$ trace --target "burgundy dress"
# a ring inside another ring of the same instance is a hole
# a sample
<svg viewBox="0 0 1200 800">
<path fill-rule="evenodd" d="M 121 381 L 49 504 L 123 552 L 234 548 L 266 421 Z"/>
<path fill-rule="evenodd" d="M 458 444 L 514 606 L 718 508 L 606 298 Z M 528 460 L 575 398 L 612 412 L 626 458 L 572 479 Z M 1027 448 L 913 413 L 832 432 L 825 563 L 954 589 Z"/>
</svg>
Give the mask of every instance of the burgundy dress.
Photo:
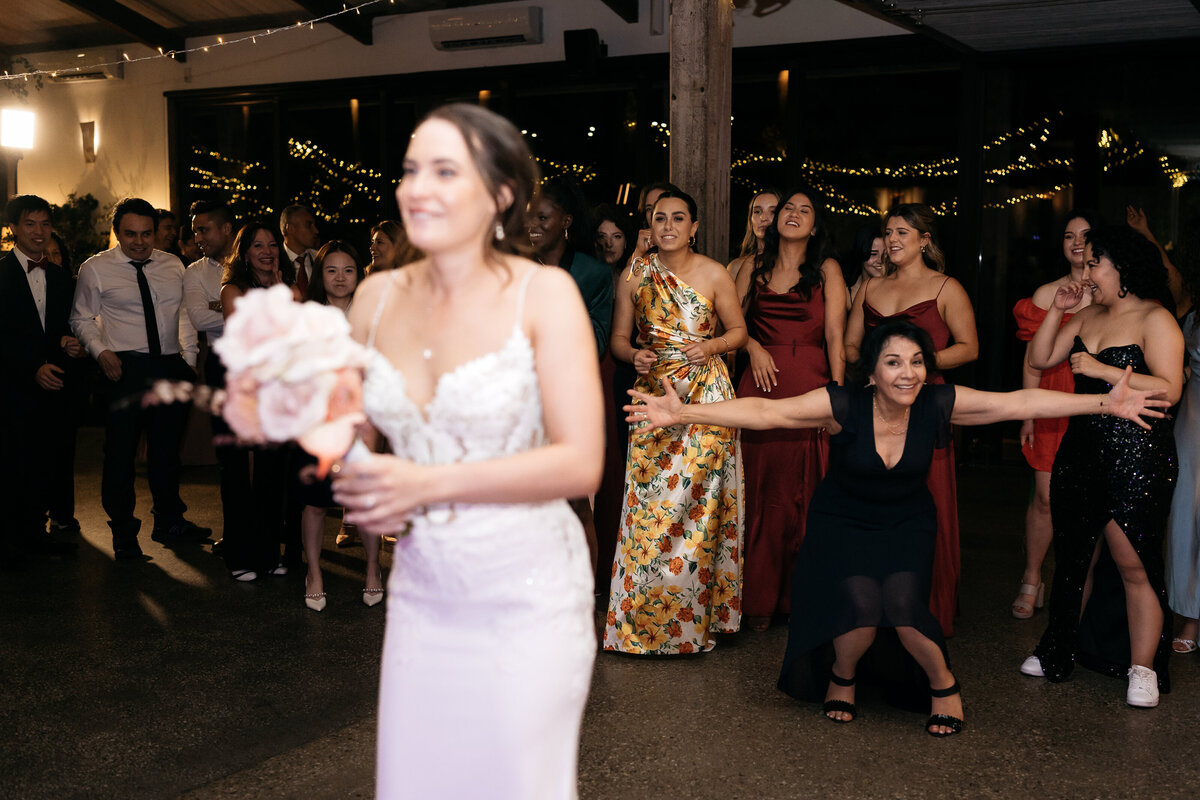
<svg viewBox="0 0 1200 800">
<path fill-rule="evenodd" d="M 955 463 L 952 440 L 947 442 L 946 447 L 934 449 L 926 483 L 937 507 L 937 532 L 933 563 L 930 608 L 942 627 L 945 637 L 953 634 L 953 619 L 957 611 L 959 585 L 961 569 L 956 489 Z M 951 332 L 937 309 L 937 297 L 920 302 L 892 315 L 882 315 L 870 305 L 868 298 L 864 295 L 864 332 L 886 322 L 898 320 L 911 322 L 928 333 L 932 339 L 935 351 L 941 351 L 951 344 Z M 930 381 L 938 385 L 945 382 L 939 374 Z"/>
<path fill-rule="evenodd" d="M 823 429 L 742 430 L 746 515 L 743 576 L 743 615 L 760 617 L 789 612 L 793 571 L 805 530 L 809 501 L 828 468 L 829 436 Z M 746 319 L 750 333 L 774 359 L 778 383 L 769 394 L 756 388 L 751 370 L 744 370 L 736 390 L 737 397 L 789 398 L 825 386 L 830 380 L 824 333 L 825 299 L 819 287 L 807 301 L 794 291 L 779 295 L 762 286 L 751 305 Z"/>
</svg>

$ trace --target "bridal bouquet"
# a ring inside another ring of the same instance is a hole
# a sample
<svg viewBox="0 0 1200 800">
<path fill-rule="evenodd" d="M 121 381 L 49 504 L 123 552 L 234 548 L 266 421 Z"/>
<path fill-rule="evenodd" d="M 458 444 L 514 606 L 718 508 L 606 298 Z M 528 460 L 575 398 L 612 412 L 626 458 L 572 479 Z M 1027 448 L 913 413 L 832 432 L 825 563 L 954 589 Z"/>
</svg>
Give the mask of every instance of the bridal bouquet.
<svg viewBox="0 0 1200 800">
<path fill-rule="evenodd" d="M 249 290 L 238 302 L 236 310 L 213 347 L 228 371 L 225 394 L 221 414 L 239 439 L 256 442 L 284 442 L 294 440 L 318 460 L 317 478 L 324 478 L 333 463 L 351 450 L 366 449 L 356 438 L 356 428 L 366 419 L 362 409 L 362 381 L 369 351 L 351 338 L 349 324 L 340 310 L 312 302 L 296 303 L 288 286 L 277 285 L 270 288 Z"/>
</svg>

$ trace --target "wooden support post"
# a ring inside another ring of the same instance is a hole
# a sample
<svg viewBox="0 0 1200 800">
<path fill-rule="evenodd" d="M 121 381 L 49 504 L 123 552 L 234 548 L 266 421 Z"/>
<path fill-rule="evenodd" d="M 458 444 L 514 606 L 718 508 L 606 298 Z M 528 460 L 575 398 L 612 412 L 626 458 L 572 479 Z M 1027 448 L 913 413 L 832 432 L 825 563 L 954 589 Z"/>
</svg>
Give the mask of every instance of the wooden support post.
<svg viewBox="0 0 1200 800">
<path fill-rule="evenodd" d="M 676 0 L 672 4 L 670 28 L 670 180 L 696 198 L 701 223 L 697 236 L 697 250 L 723 263 L 728 260 L 731 143 L 732 39 L 733 7 L 731 0 Z"/>
</svg>

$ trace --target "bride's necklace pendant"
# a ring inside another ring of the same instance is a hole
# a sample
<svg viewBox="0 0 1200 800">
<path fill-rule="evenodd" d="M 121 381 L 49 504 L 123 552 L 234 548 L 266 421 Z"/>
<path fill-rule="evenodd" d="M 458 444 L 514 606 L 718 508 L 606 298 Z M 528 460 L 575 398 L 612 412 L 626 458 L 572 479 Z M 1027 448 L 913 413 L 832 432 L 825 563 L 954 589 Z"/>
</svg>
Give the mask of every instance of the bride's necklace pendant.
<svg viewBox="0 0 1200 800">
<path fill-rule="evenodd" d="M 432 349 L 428 348 L 424 348 L 422 351 L 422 357 L 427 361 L 431 360 L 433 355 Z"/>
</svg>

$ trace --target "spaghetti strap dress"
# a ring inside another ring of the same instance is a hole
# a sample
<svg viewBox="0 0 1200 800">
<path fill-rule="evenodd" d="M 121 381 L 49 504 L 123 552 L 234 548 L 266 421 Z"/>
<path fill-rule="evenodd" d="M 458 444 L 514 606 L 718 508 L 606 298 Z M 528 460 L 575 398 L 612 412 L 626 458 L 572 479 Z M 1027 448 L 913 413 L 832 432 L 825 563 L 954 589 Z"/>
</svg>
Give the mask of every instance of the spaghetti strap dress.
<svg viewBox="0 0 1200 800">
<path fill-rule="evenodd" d="M 1104 528 L 1111 519 L 1119 525 L 1137 554 L 1163 609 L 1163 625 L 1153 665 L 1162 693 L 1171 689 L 1167 667 L 1173 619 L 1168 606 L 1164 574 L 1163 541 L 1178 469 L 1172 419 L 1150 420 L 1150 431 L 1131 421 L 1113 416 L 1072 416 L 1055 460 L 1050 487 L 1055 565 L 1047 627 L 1035 651 L 1047 680 L 1065 681 L 1076 663 L 1123 680 L 1130 665 L 1130 649 L 1123 583 L 1103 541 Z M 1135 373 L 1150 374 L 1140 345 L 1134 344 L 1105 348 L 1093 356 L 1102 363 L 1123 369 L 1131 365 Z M 1105 381 L 1077 374 L 1075 394 L 1104 394 L 1111 388 Z M 1084 586 L 1099 541 L 1100 557 L 1092 571 L 1092 590 L 1086 606 L 1082 608 Z M 1070 353 L 1088 352 L 1078 335 Z"/>
<path fill-rule="evenodd" d="M 804 536 L 808 505 L 828 465 L 828 433 L 814 429 L 742 430 L 743 459 L 746 490 L 746 514 L 743 580 L 743 614 L 756 618 L 789 612 L 793 569 Z M 765 287 L 758 287 L 746 316 L 750 334 L 773 357 L 778 382 L 769 393 L 757 388 L 752 371 L 744 370 L 737 387 L 737 397 L 790 398 L 824 386 L 831 380 L 824 335 L 825 300 L 822 288 L 816 286 L 807 300 L 795 291 L 778 294 Z"/>
<path fill-rule="evenodd" d="M 948 437 L 933 453 L 927 477 L 928 486 L 937 509 L 937 538 L 934 552 L 930 608 L 941 625 L 945 636 L 953 635 L 953 621 L 957 611 L 961 566 L 954 450 L 952 439 Z M 925 331 L 932 339 L 935 351 L 942 351 L 951 344 L 952 334 L 937 308 L 937 299 L 949 278 L 947 277 L 935 297 L 915 304 L 894 314 L 884 316 L 871 306 L 868 296 L 864 295 L 864 330 L 868 331 L 886 322 L 899 320 L 911 322 Z M 939 374 L 930 380 L 930 384 L 944 384 L 944 378 Z M 870 280 L 862 291 L 869 290 Z"/>
<path fill-rule="evenodd" d="M 564 498 L 537 502 L 437 504 L 413 513 L 410 531 L 398 538 L 388 588 L 378 716 L 376 797 L 382 798 L 536 800 L 574 800 L 577 796 L 576 770 L 580 729 L 596 650 L 592 570 L 582 526 Z M 421 407 L 408 396 L 405 375 L 376 350 L 365 373 L 364 410 L 398 456 L 425 465 L 476 462 L 516 455 L 547 444 L 534 349 L 520 322 L 527 286 L 542 268 L 530 268 L 519 285 L 513 327 L 504 345 L 439 376 L 432 399 Z M 384 303 L 396 280 L 392 277 L 382 296 L 367 345 L 372 346 Z"/>
</svg>

